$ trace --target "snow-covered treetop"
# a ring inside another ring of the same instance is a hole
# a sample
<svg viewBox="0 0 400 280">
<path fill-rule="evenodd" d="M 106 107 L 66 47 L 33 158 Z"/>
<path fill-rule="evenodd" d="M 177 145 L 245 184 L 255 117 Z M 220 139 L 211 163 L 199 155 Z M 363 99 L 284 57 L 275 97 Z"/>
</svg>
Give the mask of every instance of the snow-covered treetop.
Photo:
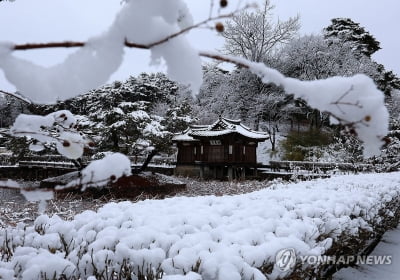
<svg viewBox="0 0 400 280">
<path fill-rule="evenodd" d="M 324 29 L 324 33 L 325 37 L 333 41 L 337 40 L 341 40 L 344 42 L 348 42 L 352 43 L 354 50 L 370 57 L 374 53 L 380 49 L 380 43 L 373 36 L 357 23 L 356 23 L 349 18 L 334 18 L 331 25 Z"/>
</svg>

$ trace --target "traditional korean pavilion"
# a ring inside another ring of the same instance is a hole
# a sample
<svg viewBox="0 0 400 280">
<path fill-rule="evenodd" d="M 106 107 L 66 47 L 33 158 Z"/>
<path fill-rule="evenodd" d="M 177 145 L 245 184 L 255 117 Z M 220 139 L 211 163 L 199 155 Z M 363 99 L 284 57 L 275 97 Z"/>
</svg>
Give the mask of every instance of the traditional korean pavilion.
<svg viewBox="0 0 400 280">
<path fill-rule="evenodd" d="M 252 130 L 241 123 L 241 120 L 233 120 L 221 117 L 217 121 L 210 125 L 193 125 L 181 134 L 174 136 L 172 140 L 176 145 L 178 149 L 176 168 L 175 173 L 179 175 L 204 178 L 225 179 L 236 179 L 253 176 L 257 176 L 257 163 L 256 150 L 258 143 L 264 141 L 269 138 L 265 133 Z"/>
</svg>

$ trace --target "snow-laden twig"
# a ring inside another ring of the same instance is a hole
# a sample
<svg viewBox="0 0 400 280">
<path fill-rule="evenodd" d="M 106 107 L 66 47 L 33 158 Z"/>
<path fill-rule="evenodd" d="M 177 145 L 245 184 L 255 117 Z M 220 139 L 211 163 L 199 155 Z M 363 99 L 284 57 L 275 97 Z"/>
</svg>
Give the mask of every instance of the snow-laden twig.
<svg viewBox="0 0 400 280">
<path fill-rule="evenodd" d="M 242 11 L 250 8 L 255 6 L 252 4 L 248 4 L 241 8 L 239 7 L 232 12 L 224 14 L 220 14 L 216 16 L 212 16 L 211 11 L 208 18 L 197 23 L 182 29 L 163 38 L 147 44 L 143 44 L 129 41 L 125 39 L 124 45 L 131 48 L 146 49 L 150 49 L 156 46 L 166 43 L 172 39 L 177 37 L 194 29 L 199 28 L 206 25 L 211 22 L 228 18 L 231 18 Z M 69 48 L 84 47 L 88 42 L 76 41 L 66 41 L 62 42 L 35 43 L 16 44 L 10 48 L 15 51 L 26 50 L 40 49 L 49 48 Z"/>
</svg>

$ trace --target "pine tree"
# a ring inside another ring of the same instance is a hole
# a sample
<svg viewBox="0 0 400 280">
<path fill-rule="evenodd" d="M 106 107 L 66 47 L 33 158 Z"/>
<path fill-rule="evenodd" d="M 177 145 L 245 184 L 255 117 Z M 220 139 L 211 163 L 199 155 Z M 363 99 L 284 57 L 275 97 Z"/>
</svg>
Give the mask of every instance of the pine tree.
<svg viewBox="0 0 400 280">
<path fill-rule="evenodd" d="M 330 40 L 335 41 L 339 40 L 343 42 L 351 42 L 353 47 L 354 51 L 369 57 L 374 53 L 380 49 L 380 42 L 378 41 L 358 23 L 356 23 L 349 18 L 335 18 L 330 21 L 333 23 L 324 29 L 324 37 Z"/>
</svg>

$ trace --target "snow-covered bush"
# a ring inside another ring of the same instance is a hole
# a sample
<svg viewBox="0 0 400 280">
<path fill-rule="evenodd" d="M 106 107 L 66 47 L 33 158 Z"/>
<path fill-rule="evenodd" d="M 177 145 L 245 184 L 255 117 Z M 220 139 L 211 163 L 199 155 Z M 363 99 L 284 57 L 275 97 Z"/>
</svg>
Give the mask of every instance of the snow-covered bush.
<svg viewBox="0 0 400 280">
<path fill-rule="evenodd" d="M 71 221 L 65 221 L 58 217 L 39 216 L 31 227 L 23 224 L 0 230 L 0 251 L 2 258 L 0 264 L 0 276 L 12 275 L 18 279 L 45 279 L 44 274 L 49 278 L 86 279 L 91 276 L 101 279 L 158 279 L 181 275 L 185 279 L 217 279 L 275 279 L 288 276 L 294 271 L 284 272 L 274 265 L 276 252 L 284 248 L 294 248 L 297 255 L 332 255 L 349 252 L 349 248 L 361 249 L 375 233 L 387 229 L 387 220 L 399 217 L 400 180 L 398 172 L 389 174 L 351 176 L 291 184 L 276 183 L 264 190 L 244 195 L 219 197 L 212 196 L 200 197 L 177 197 L 158 201 L 148 200 L 137 203 L 125 202 L 107 204 L 96 212 L 86 211 L 78 215 Z M 305 276 L 307 272 L 317 277 L 323 267 L 302 266 L 297 263 L 294 273 Z"/>
</svg>

